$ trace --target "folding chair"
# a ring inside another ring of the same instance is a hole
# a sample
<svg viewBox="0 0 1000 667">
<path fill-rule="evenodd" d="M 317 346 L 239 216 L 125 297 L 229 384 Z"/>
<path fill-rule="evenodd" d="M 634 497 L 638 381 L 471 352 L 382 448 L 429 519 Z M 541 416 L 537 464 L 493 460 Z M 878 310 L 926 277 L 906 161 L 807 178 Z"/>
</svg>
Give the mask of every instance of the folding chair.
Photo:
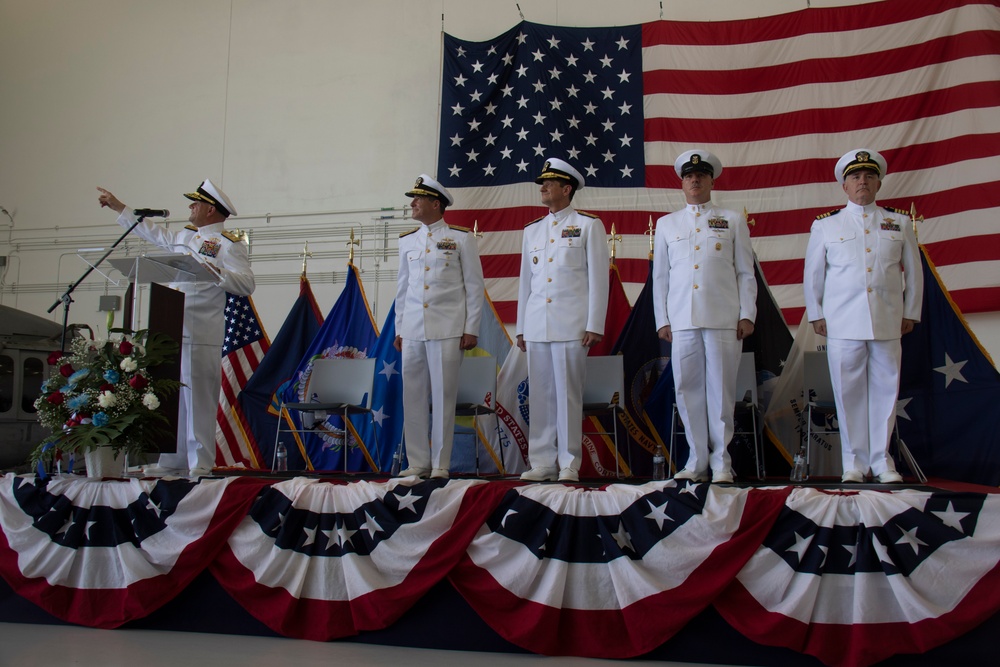
<svg viewBox="0 0 1000 667">
<path fill-rule="evenodd" d="M 282 402 L 279 412 L 279 419 L 275 439 L 275 455 L 271 465 L 273 470 L 281 432 L 310 432 L 309 428 L 297 429 L 281 429 L 284 418 L 289 416 L 288 410 L 295 410 L 301 413 L 311 413 L 315 421 L 324 421 L 328 413 L 339 413 L 344 422 L 344 448 L 343 452 L 344 472 L 347 473 L 348 434 L 354 431 L 349 418 L 352 414 L 372 414 L 375 451 L 379 452 L 371 401 L 376 358 L 365 359 L 333 357 L 314 360 L 304 395 L 311 397 L 311 402 Z M 364 443 L 355 433 L 355 440 L 362 451 L 368 464 L 374 472 L 380 472 L 380 467 Z"/>
<path fill-rule="evenodd" d="M 759 413 L 755 361 L 754 352 L 742 352 L 737 372 L 734 411 L 734 427 L 733 438 L 738 435 L 753 436 L 755 468 L 759 480 L 765 479 L 765 467 L 761 443 L 761 434 L 762 424 Z M 675 444 L 678 434 L 685 435 L 675 399 L 672 407 L 669 455 L 672 466 L 677 467 L 675 460 Z M 740 420 L 749 415 L 751 430 L 738 428 Z"/>
<path fill-rule="evenodd" d="M 759 417 L 759 410 L 755 361 L 754 352 L 744 352 L 741 357 L 737 373 L 734 413 L 734 431 L 733 436 L 752 436 L 754 448 L 755 470 L 758 480 L 764 480 L 766 475 L 765 463 L 763 455 L 761 431 L 762 423 Z M 741 423 L 745 423 L 746 417 L 749 417 L 750 429 L 740 428 Z"/>
<path fill-rule="evenodd" d="M 826 351 L 805 351 L 803 357 L 803 395 L 806 407 L 805 453 L 807 474 L 811 474 L 813 435 L 839 435 L 839 427 L 833 425 L 833 420 L 836 416 L 836 408 L 833 389 L 828 366 Z M 827 426 L 818 429 L 814 415 L 821 417 Z"/>
<path fill-rule="evenodd" d="M 476 476 L 480 474 L 478 442 L 482 442 L 501 475 L 506 473 L 502 447 L 499 458 L 493 450 L 489 440 L 482 432 L 479 426 L 478 417 L 490 414 L 494 415 L 496 433 L 499 429 L 499 420 L 496 410 L 496 384 L 497 374 L 496 359 L 492 356 L 466 356 L 463 360 L 460 369 L 455 413 L 457 417 L 473 417 L 473 425 L 477 440 L 475 451 Z"/>
<path fill-rule="evenodd" d="M 585 431 L 590 435 L 613 435 L 616 478 L 620 478 L 618 430 L 619 414 L 623 409 L 622 402 L 625 396 L 624 385 L 623 356 L 619 355 L 612 356 L 588 356 L 586 360 L 586 378 L 583 394 L 583 417 L 599 416 L 610 414 L 613 420 L 613 431 Z M 631 470 L 630 449 L 629 449 L 629 467 Z M 628 435 L 626 430 L 626 440 Z"/>
<path fill-rule="evenodd" d="M 807 472 L 810 472 L 810 464 L 813 435 L 822 435 L 839 434 L 839 427 L 832 425 L 832 416 L 836 417 L 836 408 L 826 351 L 805 351 L 803 358 L 803 395 L 807 404 L 805 444 Z M 893 424 L 893 432 L 890 444 L 894 444 L 898 458 L 902 460 L 921 483 L 925 483 L 927 478 L 907 447 L 899 435 L 898 426 L 894 417 Z M 813 414 L 824 416 L 824 422 L 831 425 L 821 430 L 816 430 Z"/>
</svg>

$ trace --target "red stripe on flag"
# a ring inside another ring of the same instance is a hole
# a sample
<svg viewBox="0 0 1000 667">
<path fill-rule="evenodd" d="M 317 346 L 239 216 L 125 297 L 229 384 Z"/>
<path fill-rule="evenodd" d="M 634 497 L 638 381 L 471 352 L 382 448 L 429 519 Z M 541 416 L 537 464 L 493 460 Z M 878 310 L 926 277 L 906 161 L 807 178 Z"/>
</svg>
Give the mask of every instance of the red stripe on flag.
<svg viewBox="0 0 1000 667">
<path fill-rule="evenodd" d="M 749 94 L 789 88 L 795 86 L 855 81 L 861 72 L 865 78 L 889 76 L 917 68 L 974 57 L 1000 53 L 1000 35 L 992 31 L 976 31 L 934 39 L 926 42 L 871 54 L 867 53 L 833 59 L 823 58 L 741 70 L 693 70 L 659 69 L 643 73 L 644 94 L 701 95 L 720 95 Z"/>
<path fill-rule="evenodd" d="M 835 33 L 868 29 L 916 20 L 954 8 L 977 5 L 995 7 L 995 2 L 988 0 L 957 0 L 944 4 L 913 2 L 909 0 L 889 1 L 819 9 L 808 9 L 745 21 L 710 21 L 702 22 L 660 21 L 642 25 L 643 47 L 665 44 L 696 46 L 732 46 L 784 39 L 816 33 Z"/>
<path fill-rule="evenodd" d="M 679 118 L 666 117 L 647 119 L 644 124 L 646 142 L 666 141 L 700 144 L 736 143 L 780 140 L 810 134 L 855 132 L 860 130 L 881 128 L 887 125 L 913 122 L 932 116 L 939 116 L 966 109 L 991 108 L 1000 105 L 1000 86 L 995 80 L 965 84 L 937 91 L 928 91 L 851 107 L 812 109 L 765 116 L 717 119 Z"/>
</svg>

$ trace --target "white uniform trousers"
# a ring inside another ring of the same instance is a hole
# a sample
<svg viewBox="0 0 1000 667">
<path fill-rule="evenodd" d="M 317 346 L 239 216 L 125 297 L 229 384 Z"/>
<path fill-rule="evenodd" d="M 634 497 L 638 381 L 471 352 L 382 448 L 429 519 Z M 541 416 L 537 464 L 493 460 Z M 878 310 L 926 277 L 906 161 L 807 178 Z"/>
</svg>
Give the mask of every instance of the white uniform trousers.
<svg viewBox="0 0 1000 667">
<path fill-rule="evenodd" d="M 412 468 L 449 469 L 454 436 L 455 412 L 459 371 L 464 356 L 460 346 L 461 337 L 423 341 L 403 339 L 402 347 L 404 431 L 408 464 Z"/>
<path fill-rule="evenodd" d="M 529 384 L 529 431 L 528 435 L 529 461 L 532 468 L 574 469 L 579 472 L 582 462 L 582 422 L 583 388 L 586 377 L 586 360 L 588 349 L 581 344 L 581 340 L 552 342 L 526 342 Z"/>
<path fill-rule="evenodd" d="M 717 472 L 731 472 L 731 460 L 727 448 L 735 430 L 733 425 L 737 371 L 742 351 L 742 341 L 737 339 L 736 330 L 698 328 L 672 332 L 671 363 L 673 371 L 677 408 L 683 424 L 690 453 L 684 467 L 699 474 L 705 474 L 709 468 Z"/>
<path fill-rule="evenodd" d="M 828 360 L 840 431 L 843 471 L 856 470 L 865 475 L 869 470 L 876 476 L 896 468 L 887 450 L 894 424 L 896 404 L 900 381 L 901 343 L 900 339 L 882 340 L 856 340 L 827 338 Z"/>
<path fill-rule="evenodd" d="M 183 343 L 181 353 L 180 381 L 187 385 L 180 388 L 179 399 L 177 450 L 175 454 L 161 454 L 158 463 L 160 467 L 183 470 L 196 468 L 211 469 L 215 466 L 217 415 L 221 386 L 221 346 L 207 345 Z"/>
</svg>

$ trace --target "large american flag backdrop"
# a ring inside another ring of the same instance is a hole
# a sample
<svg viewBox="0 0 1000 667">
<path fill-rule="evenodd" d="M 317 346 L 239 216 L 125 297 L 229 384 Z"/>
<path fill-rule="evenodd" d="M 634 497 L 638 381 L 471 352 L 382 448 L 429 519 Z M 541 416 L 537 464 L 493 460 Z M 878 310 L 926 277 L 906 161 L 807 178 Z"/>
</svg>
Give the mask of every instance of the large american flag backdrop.
<svg viewBox="0 0 1000 667">
<path fill-rule="evenodd" d="M 112 629 L 155 613 L 207 570 L 235 602 L 269 629 L 284 636 L 325 641 L 388 628 L 445 578 L 497 636 L 536 653 L 614 658 L 643 655 L 659 647 L 711 606 L 738 632 L 756 643 L 814 656 L 829 665 L 868 665 L 896 654 L 923 652 L 959 637 L 1000 611 L 1000 496 L 978 488 L 835 492 L 811 488 L 746 488 L 670 481 L 586 488 L 559 484 L 524 484 L 512 481 L 389 479 L 342 483 L 302 477 L 279 481 L 258 478 L 89 480 L 65 475 L 42 480 L 10 474 L 0 479 L 0 575 L 12 591 L 61 621 Z M 781 664 L 800 664 L 791 652 Z M 0 595 L 0 618 L 7 618 Z"/>
<path fill-rule="evenodd" d="M 691 147 L 705 147 L 719 155 L 725 165 L 713 196 L 717 204 L 747 212 L 757 221 L 751 232 L 764 274 L 788 322 L 798 323 L 804 307 L 801 285 L 804 252 L 812 219 L 847 202 L 832 172 L 837 159 L 849 150 L 870 146 L 886 155 L 889 170 L 878 201 L 924 216 L 919 234 L 957 304 L 966 312 L 1000 310 L 1000 111 L 1000 9 L 996 0 L 884 1 L 845 7 L 817 8 L 752 20 L 700 23 L 663 21 L 615 28 L 563 28 L 524 22 L 486 42 L 469 42 L 444 34 L 438 178 L 457 197 L 448 222 L 471 227 L 476 220 L 485 234 L 480 247 L 487 287 L 505 323 L 514 321 L 522 226 L 543 213 L 533 180 L 549 155 L 569 160 L 588 181 L 573 205 L 597 214 L 625 236 L 617 262 L 631 299 L 637 294 L 648 270 L 648 221 L 684 205 L 673 166 L 676 156 Z"/>
</svg>

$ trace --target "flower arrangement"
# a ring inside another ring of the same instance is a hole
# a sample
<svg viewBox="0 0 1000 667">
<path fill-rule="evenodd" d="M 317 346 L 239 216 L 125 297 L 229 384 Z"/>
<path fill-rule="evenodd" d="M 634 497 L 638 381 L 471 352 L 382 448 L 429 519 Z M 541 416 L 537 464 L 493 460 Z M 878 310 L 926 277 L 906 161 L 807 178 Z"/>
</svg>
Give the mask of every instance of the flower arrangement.
<svg viewBox="0 0 1000 667">
<path fill-rule="evenodd" d="M 117 455 L 123 450 L 130 454 L 144 453 L 170 420 L 158 409 L 163 398 L 179 390 L 181 383 L 175 380 L 151 378 L 149 369 L 172 360 L 178 353 L 179 345 L 166 334 L 144 330 L 135 332 L 125 329 L 112 329 L 110 333 L 119 337 L 95 342 L 81 338 L 72 339 L 69 353 L 53 352 L 47 361 L 54 367 L 49 378 L 44 381 L 41 394 L 35 402 L 39 422 L 53 432 L 32 452 L 32 463 L 38 463 L 58 449 L 67 452 L 78 452 L 100 447 L 112 447 Z"/>
</svg>

